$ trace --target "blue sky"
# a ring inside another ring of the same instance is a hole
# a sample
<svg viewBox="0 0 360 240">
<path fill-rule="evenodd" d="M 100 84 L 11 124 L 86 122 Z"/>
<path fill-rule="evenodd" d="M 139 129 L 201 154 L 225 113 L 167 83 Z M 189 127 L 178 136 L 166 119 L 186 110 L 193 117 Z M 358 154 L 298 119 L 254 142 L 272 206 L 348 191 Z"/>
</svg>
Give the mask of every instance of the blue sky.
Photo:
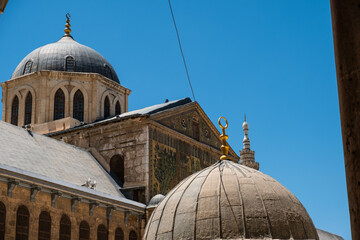
<svg viewBox="0 0 360 240">
<path fill-rule="evenodd" d="M 242 126 L 244 112 L 250 125 L 249 135 L 252 149 L 256 151 L 256 159 L 260 164 L 260 170 L 276 179 L 296 195 L 306 208 L 317 227 L 340 235 L 350 240 L 350 229 L 339 113 L 329 1 L 290 1 L 286 0 L 268 1 L 229 0 L 225 1 L 205 0 L 201 1 L 173 0 L 172 4 L 196 98 L 211 120 L 216 123 L 219 116 L 225 116 L 229 122 L 228 135 L 231 146 L 238 152 L 242 146 Z M 109 60 L 117 72 L 122 85 L 132 90 L 129 101 L 129 110 L 136 109 L 163 102 L 166 98 L 170 100 L 191 96 L 172 21 L 167 0 L 149 0 L 129 1 L 118 0 L 86 1 L 10 0 L 4 14 L 0 18 L 0 82 L 8 80 L 19 62 L 35 48 L 57 41 L 63 34 L 66 13 L 71 12 L 72 34 L 75 40 L 96 50 Z"/>
</svg>

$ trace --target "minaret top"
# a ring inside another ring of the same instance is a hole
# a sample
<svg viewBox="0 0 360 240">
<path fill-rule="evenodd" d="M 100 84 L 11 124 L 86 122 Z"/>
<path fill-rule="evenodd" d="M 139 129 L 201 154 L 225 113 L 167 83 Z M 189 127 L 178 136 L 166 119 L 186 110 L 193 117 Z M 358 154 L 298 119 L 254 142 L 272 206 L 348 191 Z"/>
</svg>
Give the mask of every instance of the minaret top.
<svg viewBox="0 0 360 240">
<path fill-rule="evenodd" d="M 255 162 L 255 152 L 250 149 L 250 140 L 248 134 L 249 126 L 247 122 L 246 121 L 246 115 L 244 115 L 244 121 L 242 125 L 244 133 L 243 145 L 243 149 L 240 151 L 241 165 L 245 165 L 245 166 L 253 168 L 257 170 L 259 170 L 259 163 L 257 162 Z"/>
<path fill-rule="evenodd" d="M 244 122 L 242 126 L 243 128 L 244 134 L 243 145 L 243 149 L 249 149 L 250 151 L 250 140 L 248 136 L 249 125 L 248 124 L 246 121 L 246 115 L 244 115 Z"/>
<path fill-rule="evenodd" d="M 68 14 L 67 12 L 66 17 L 67 18 L 64 31 L 65 33 L 64 37 L 67 36 L 72 38 L 71 34 L 70 36 L 71 31 L 70 18 L 71 17 L 69 13 Z"/>
</svg>

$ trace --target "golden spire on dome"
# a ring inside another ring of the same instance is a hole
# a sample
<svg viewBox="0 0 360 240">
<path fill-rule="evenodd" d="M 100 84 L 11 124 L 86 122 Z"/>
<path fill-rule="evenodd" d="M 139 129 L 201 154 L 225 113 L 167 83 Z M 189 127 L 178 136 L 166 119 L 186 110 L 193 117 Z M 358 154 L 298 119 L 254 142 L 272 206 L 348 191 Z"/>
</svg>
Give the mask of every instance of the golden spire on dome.
<svg viewBox="0 0 360 240">
<path fill-rule="evenodd" d="M 66 15 L 67 21 L 66 19 L 65 30 L 64 28 L 65 35 L 63 36 L 66 36 L 73 37 L 70 35 L 71 31 L 70 26 L 71 28 L 70 21 L 70 17 L 71 17 L 69 13 L 67 13 Z"/>
<path fill-rule="evenodd" d="M 222 144 L 221 147 L 220 146 L 222 153 L 222 157 L 221 155 L 220 160 L 230 160 L 230 157 L 228 156 L 229 146 L 227 142 L 228 137 L 229 136 L 225 134 L 225 129 L 227 129 L 228 125 L 226 118 L 222 117 L 220 117 L 218 121 L 219 125 L 220 126 L 222 130 L 222 134 L 220 135 L 220 139 Z M 226 124 L 224 127 L 221 123 L 221 119 L 224 119 Z"/>
</svg>

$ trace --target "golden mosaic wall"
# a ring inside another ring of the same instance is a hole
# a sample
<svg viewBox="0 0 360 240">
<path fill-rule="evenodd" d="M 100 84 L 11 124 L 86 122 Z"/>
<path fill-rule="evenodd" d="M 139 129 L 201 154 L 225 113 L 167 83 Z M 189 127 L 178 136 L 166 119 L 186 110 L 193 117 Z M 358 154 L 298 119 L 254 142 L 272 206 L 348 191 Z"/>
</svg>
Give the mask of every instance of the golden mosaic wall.
<svg viewBox="0 0 360 240">
<path fill-rule="evenodd" d="M 150 197 L 160 193 L 164 195 L 177 185 L 181 180 L 194 173 L 215 163 L 220 158 L 216 154 L 205 151 L 189 143 L 183 141 L 179 139 L 173 138 L 155 129 L 150 129 Z"/>
</svg>

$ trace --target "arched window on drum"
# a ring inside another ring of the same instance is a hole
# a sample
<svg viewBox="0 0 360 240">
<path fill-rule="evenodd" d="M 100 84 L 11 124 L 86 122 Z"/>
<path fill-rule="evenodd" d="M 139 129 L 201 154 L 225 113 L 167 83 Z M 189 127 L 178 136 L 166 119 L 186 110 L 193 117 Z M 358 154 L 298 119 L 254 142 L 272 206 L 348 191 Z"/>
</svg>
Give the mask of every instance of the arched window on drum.
<svg viewBox="0 0 360 240">
<path fill-rule="evenodd" d="M 15 96 L 12 102 L 11 109 L 11 124 L 16 125 L 17 127 L 18 123 L 18 118 L 19 104 L 19 100 L 17 96 Z"/>
<path fill-rule="evenodd" d="M 115 115 L 120 115 L 121 113 L 121 108 L 120 103 L 121 102 L 117 101 L 115 107 Z"/>
<path fill-rule="evenodd" d="M 32 62 L 30 59 L 25 65 L 23 72 L 24 76 L 25 74 L 29 74 L 31 71 L 32 66 Z"/>
<path fill-rule="evenodd" d="M 24 121 L 24 125 L 31 124 L 32 114 L 32 96 L 31 92 L 28 92 L 27 97 L 26 95 L 25 106 L 25 112 Z"/>
<path fill-rule="evenodd" d="M 74 96 L 73 101 L 73 118 L 74 118 L 82 122 L 84 121 L 84 97 L 81 91 L 79 90 L 77 90 Z"/>
<path fill-rule="evenodd" d="M 104 101 L 104 118 L 106 118 L 110 116 L 110 101 L 108 96 L 107 95 Z"/>
<path fill-rule="evenodd" d="M 56 120 L 64 118 L 65 114 L 65 97 L 64 93 L 62 89 L 58 89 L 55 94 L 54 101 L 54 120 Z"/>
<path fill-rule="evenodd" d="M 67 56 L 65 62 L 65 71 L 74 72 L 75 70 L 75 61 L 73 57 L 71 56 Z"/>
</svg>

